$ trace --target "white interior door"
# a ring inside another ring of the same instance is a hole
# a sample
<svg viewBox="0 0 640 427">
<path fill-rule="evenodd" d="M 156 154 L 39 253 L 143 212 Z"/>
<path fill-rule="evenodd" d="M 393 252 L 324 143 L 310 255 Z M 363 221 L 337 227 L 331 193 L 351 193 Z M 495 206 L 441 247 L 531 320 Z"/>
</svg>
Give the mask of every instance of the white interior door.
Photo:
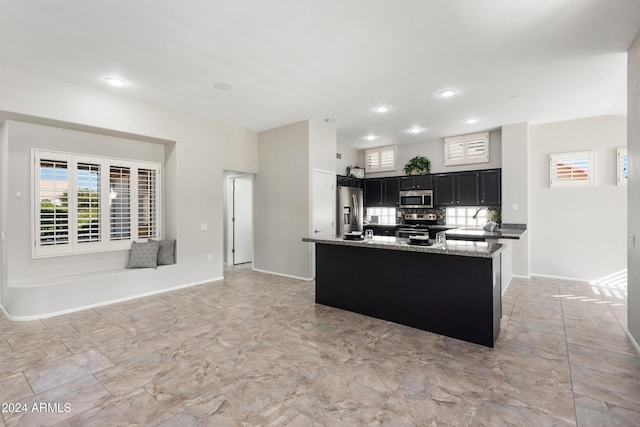
<svg viewBox="0 0 640 427">
<path fill-rule="evenodd" d="M 253 251 L 252 245 L 253 227 L 252 215 L 253 209 L 252 181 L 250 177 L 233 178 L 233 216 L 232 221 L 233 225 L 232 252 L 234 265 L 251 262 Z"/>
<path fill-rule="evenodd" d="M 334 228 L 336 195 L 335 184 L 335 173 L 328 171 L 318 170 L 314 170 L 312 180 L 312 237 L 319 238 L 330 238 L 335 236 Z"/>
</svg>

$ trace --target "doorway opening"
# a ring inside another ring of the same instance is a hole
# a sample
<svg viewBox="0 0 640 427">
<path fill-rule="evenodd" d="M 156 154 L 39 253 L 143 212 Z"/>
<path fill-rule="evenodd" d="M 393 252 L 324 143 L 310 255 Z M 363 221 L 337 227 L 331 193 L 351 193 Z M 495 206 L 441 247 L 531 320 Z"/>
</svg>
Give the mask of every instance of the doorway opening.
<svg viewBox="0 0 640 427">
<path fill-rule="evenodd" d="M 252 263 L 253 259 L 253 175 L 234 172 L 225 172 L 224 176 L 225 198 L 224 221 L 224 264 L 231 266 Z"/>
</svg>

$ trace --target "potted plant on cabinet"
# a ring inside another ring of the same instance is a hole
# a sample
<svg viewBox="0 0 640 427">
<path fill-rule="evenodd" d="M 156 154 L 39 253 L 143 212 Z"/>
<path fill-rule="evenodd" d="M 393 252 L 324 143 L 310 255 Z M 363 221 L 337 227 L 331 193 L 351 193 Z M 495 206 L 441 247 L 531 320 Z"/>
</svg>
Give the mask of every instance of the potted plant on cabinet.
<svg viewBox="0 0 640 427">
<path fill-rule="evenodd" d="M 418 155 L 409 160 L 404 167 L 404 172 L 408 175 L 425 175 L 430 173 L 430 169 L 431 163 L 429 159 L 423 156 Z"/>
</svg>

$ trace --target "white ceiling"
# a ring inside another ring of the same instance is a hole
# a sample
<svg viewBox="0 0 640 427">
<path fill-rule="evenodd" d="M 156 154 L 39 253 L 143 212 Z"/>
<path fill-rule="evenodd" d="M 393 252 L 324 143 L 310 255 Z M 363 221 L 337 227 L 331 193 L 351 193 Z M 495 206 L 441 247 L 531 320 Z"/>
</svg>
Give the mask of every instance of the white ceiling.
<svg viewBox="0 0 640 427">
<path fill-rule="evenodd" d="M 335 119 L 339 143 L 357 148 L 427 140 L 488 129 L 515 122 L 539 123 L 605 114 L 626 114 L 626 51 L 640 29 L 640 0 L 399 0 L 107 0 L 0 0 L 0 65 L 146 101 L 258 131 L 307 119 Z M 103 80 L 108 74 L 123 77 L 128 84 L 120 89 L 107 86 Z M 456 96 L 444 99 L 436 95 L 444 88 L 457 88 Z M 233 90 L 221 91 L 213 86 L 218 81 L 233 83 Z M 424 133 L 412 136 L 405 131 L 414 125 L 426 128 Z M 372 108 L 382 104 L 392 108 L 387 114 L 375 113 Z M 370 133 L 379 137 L 371 143 L 362 138 Z M 468 118 L 479 119 L 474 125 L 463 123 Z"/>
</svg>

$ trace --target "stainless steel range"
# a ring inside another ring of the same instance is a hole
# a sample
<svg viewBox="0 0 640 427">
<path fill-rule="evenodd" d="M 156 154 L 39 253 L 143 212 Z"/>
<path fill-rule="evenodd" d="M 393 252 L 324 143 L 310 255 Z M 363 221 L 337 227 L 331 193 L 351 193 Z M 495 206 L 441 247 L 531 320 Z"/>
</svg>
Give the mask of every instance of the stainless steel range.
<svg viewBox="0 0 640 427">
<path fill-rule="evenodd" d="M 395 233 L 397 237 L 403 237 L 407 238 L 413 235 L 424 236 L 429 236 L 429 226 L 437 224 L 437 213 L 418 214 L 414 213 L 412 214 L 404 214 L 404 221 L 402 225 L 396 228 Z"/>
</svg>

